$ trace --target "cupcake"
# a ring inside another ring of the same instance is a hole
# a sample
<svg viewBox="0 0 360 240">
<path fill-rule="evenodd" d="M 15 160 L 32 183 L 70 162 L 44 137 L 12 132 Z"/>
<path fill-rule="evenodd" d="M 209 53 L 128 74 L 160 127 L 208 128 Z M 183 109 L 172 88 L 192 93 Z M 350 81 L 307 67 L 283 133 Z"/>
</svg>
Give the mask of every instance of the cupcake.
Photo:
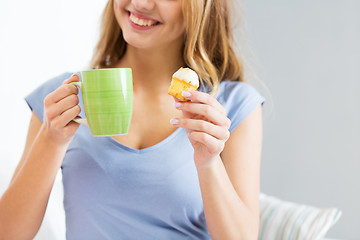
<svg viewBox="0 0 360 240">
<path fill-rule="evenodd" d="M 192 91 L 196 90 L 199 86 L 199 81 L 198 76 L 195 71 L 192 70 L 188 68 L 180 68 L 179 70 L 174 73 L 172 77 L 172 81 L 168 91 L 168 94 L 182 100 L 186 100 L 182 95 L 183 90 L 184 91 Z"/>
</svg>

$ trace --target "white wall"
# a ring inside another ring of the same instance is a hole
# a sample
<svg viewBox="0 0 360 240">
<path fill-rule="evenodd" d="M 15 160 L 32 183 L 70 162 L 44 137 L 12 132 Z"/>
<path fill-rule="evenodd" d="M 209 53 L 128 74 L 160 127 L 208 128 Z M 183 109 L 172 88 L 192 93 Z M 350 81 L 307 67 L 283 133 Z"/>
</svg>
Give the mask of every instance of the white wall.
<svg viewBox="0 0 360 240">
<path fill-rule="evenodd" d="M 0 141 L 1 163 L 5 162 L 11 166 L 20 158 L 30 117 L 30 112 L 23 98 L 41 83 L 66 71 L 74 71 L 86 68 L 93 51 L 93 47 L 97 39 L 98 26 L 101 12 L 105 4 L 106 0 L 98 1 L 47 1 L 43 0 L 23 1 L 2 0 L 0 4 L 0 95 L 1 122 L 0 127 L 1 136 Z"/>
<path fill-rule="evenodd" d="M 306 203 L 321 207 L 338 207 L 344 211 L 343 217 L 328 235 L 344 239 L 360 239 L 360 231 L 358 227 L 360 210 L 359 206 L 360 134 L 360 43 L 360 2 L 355 0 L 337 0 L 297 1 L 276 0 L 270 1 L 260 0 L 256 1 L 244 0 L 248 22 L 248 36 L 256 57 L 254 66 L 269 89 L 273 100 L 274 109 L 271 114 L 268 106 L 265 110 L 265 129 L 262 171 L 262 190 L 266 193 L 297 202 Z M 0 5 L 0 107 L 1 111 L 0 126 L 0 193 L 4 190 L 14 168 L 20 158 L 24 144 L 30 113 L 23 98 L 38 85 L 48 79 L 65 71 L 74 71 L 87 67 L 97 35 L 99 17 L 106 0 L 96 1 L 47 1 L 43 0 L 23 1 L 1 0 Z M 51 211 L 56 212 L 56 206 L 51 202 L 49 207 Z"/>
<path fill-rule="evenodd" d="M 271 93 L 273 108 L 271 114 L 267 105 L 265 117 L 265 130 L 262 166 L 262 191 L 292 201 L 311 204 L 320 207 L 337 207 L 343 210 L 343 216 L 329 233 L 328 237 L 347 239 L 360 239 L 359 217 L 360 211 L 360 53 L 360 1 L 354 0 L 299 0 L 295 1 L 279 0 L 268 1 L 264 0 L 243 0 L 247 17 L 249 41 L 255 55 L 254 65 L 261 79 L 266 85 Z"/>
<path fill-rule="evenodd" d="M 0 107 L 1 111 L 0 124 L 0 195 L 4 191 L 19 160 L 23 149 L 31 113 L 23 98 L 40 84 L 45 81 L 66 71 L 75 71 L 86 68 L 91 57 L 93 49 L 97 39 L 100 15 L 107 1 L 103 0 L 91 1 L 80 0 L 74 1 L 69 0 L 55 1 L 40 0 L 26 1 L 0 0 Z M 48 213 L 58 215 L 57 219 L 52 218 L 46 219 L 47 227 L 43 229 L 42 239 L 63 239 L 64 226 L 63 222 L 64 218 L 61 209 L 60 180 L 58 177 L 56 189 L 49 204 Z M 53 231 L 55 236 L 49 235 L 49 230 Z"/>
</svg>

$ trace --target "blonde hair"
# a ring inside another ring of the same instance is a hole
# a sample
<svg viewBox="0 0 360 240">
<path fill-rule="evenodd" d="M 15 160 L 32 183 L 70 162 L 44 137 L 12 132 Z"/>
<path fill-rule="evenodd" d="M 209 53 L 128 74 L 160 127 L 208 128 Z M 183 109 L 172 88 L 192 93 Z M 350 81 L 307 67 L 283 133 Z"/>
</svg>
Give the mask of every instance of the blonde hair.
<svg viewBox="0 0 360 240">
<path fill-rule="evenodd" d="M 229 0 L 183 0 L 183 13 L 186 27 L 184 36 L 183 57 L 186 65 L 198 73 L 200 80 L 202 86 L 206 86 L 211 94 L 216 94 L 219 85 L 222 80 L 244 81 L 243 61 L 236 54 L 233 47 L 233 37 L 232 26 L 230 20 L 230 11 Z M 102 15 L 102 22 L 101 26 L 100 39 L 95 49 L 93 57 L 90 64 L 92 68 L 99 68 L 111 66 L 119 61 L 126 51 L 126 43 L 123 38 L 121 30 L 115 16 L 113 6 L 113 0 L 109 0 Z"/>
</svg>

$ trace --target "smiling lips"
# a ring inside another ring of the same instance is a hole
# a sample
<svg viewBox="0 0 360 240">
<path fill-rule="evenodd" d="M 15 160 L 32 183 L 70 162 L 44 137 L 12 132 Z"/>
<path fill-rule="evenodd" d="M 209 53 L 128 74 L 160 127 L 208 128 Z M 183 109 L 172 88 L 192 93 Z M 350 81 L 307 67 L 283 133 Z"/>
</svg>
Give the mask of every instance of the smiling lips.
<svg viewBox="0 0 360 240">
<path fill-rule="evenodd" d="M 160 22 L 148 18 L 144 18 L 138 15 L 131 12 L 129 14 L 129 20 L 133 23 L 137 25 L 137 26 L 146 27 L 154 26 L 160 23 Z"/>
</svg>

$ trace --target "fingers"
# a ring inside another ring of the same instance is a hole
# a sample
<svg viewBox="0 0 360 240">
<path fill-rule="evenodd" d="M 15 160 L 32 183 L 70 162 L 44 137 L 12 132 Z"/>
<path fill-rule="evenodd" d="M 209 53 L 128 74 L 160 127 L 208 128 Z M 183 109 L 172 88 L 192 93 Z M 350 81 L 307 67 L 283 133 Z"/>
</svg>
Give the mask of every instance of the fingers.
<svg viewBox="0 0 360 240">
<path fill-rule="evenodd" d="M 78 81 L 79 80 L 79 76 L 77 74 L 73 74 L 70 78 L 65 80 L 61 86 L 54 91 L 47 95 L 45 99 L 44 100 L 44 105 L 48 119 L 52 119 L 61 114 L 65 111 L 73 107 L 78 104 L 79 100 L 77 94 L 78 94 L 78 90 L 76 86 L 68 84 L 70 82 Z"/>
<path fill-rule="evenodd" d="M 71 77 L 63 81 L 63 84 L 70 84 L 68 83 L 79 81 L 79 75 L 78 73 L 74 73 Z"/>
<path fill-rule="evenodd" d="M 177 102 L 187 102 L 183 100 L 175 97 L 173 97 L 174 101 Z"/>
<path fill-rule="evenodd" d="M 51 120 L 52 119 L 62 114 L 66 111 L 72 108 L 77 105 L 78 105 L 79 101 L 79 99 L 77 95 L 73 94 L 70 95 L 60 100 L 59 102 L 55 103 L 48 107 L 47 112 L 47 118 Z"/>
<path fill-rule="evenodd" d="M 52 128 L 53 127 L 59 129 L 64 127 L 68 125 L 69 124 L 71 124 L 73 119 L 80 114 L 81 110 L 81 108 L 77 105 L 74 106 L 61 114 L 51 121 Z M 80 125 L 76 123 L 75 123 L 75 125 Z"/>
<path fill-rule="evenodd" d="M 219 126 L 224 126 L 229 129 L 231 122 L 221 110 L 217 109 L 210 105 L 200 103 L 192 102 L 175 102 L 175 107 L 179 110 L 185 111 L 194 115 L 199 115 L 203 116 L 211 122 Z"/>
<path fill-rule="evenodd" d="M 197 102 L 202 103 L 207 105 L 212 106 L 220 111 L 221 113 L 226 114 L 226 111 L 222 105 L 212 96 L 207 93 L 196 91 L 184 91 L 182 94 L 186 99 L 191 101 L 193 102 Z"/>
<path fill-rule="evenodd" d="M 222 144 L 219 144 L 219 140 L 215 138 L 214 137 L 202 132 L 191 132 L 189 135 L 189 139 L 196 142 L 202 143 L 207 149 L 210 154 L 218 154 L 223 151 L 224 146 L 223 142 Z"/>
<path fill-rule="evenodd" d="M 71 85 L 68 83 L 79 81 L 79 76 L 78 74 L 74 74 L 68 79 L 64 80 L 62 85 L 57 89 L 53 92 L 48 95 L 45 100 L 50 101 L 48 102 L 54 103 L 58 102 L 64 98 L 72 94 L 78 95 L 78 90 L 76 86 L 72 85 Z"/>
<path fill-rule="evenodd" d="M 175 126 L 178 127 L 186 128 L 186 129 L 191 131 L 192 132 L 200 132 L 208 134 L 216 138 L 216 139 L 225 141 L 229 138 L 230 134 L 228 130 L 228 128 L 222 126 L 218 126 L 210 123 L 206 121 L 197 119 L 172 119 L 171 123 Z"/>
<path fill-rule="evenodd" d="M 58 88 L 47 96 L 44 101 L 45 104 L 51 104 L 56 103 L 68 96 L 72 94 L 78 95 L 78 90 L 76 86 L 68 84 L 63 84 Z"/>
<path fill-rule="evenodd" d="M 78 105 L 79 101 L 78 95 L 78 88 L 74 85 L 68 83 L 79 81 L 79 77 L 77 74 L 73 74 L 70 78 L 65 80 L 62 85 L 45 97 L 44 102 L 44 115 L 43 128 L 47 135 L 54 141 L 61 144 L 67 143 L 71 140 L 80 124 L 71 121 L 80 114 L 81 110 L 80 106 Z"/>
<path fill-rule="evenodd" d="M 215 155 L 221 153 L 224 147 L 225 142 L 229 139 L 230 135 L 229 130 L 231 123 L 227 116 L 225 108 L 212 96 L 206 93 L 195 91 L 185 91 L 181 94 L 185 97 L 187 101 L 181 101 L 178 99 L 174 99 L 176 108 L 184 113 L 184 118 L 180 119 L 173 119 L 169 122 L 177 127 L 182 127 L 186 129 L 189 139 L 193 145 L 195 150 L 201 148 L 202 145 L 206 147 L 208 153 Z"/>
</svg>

